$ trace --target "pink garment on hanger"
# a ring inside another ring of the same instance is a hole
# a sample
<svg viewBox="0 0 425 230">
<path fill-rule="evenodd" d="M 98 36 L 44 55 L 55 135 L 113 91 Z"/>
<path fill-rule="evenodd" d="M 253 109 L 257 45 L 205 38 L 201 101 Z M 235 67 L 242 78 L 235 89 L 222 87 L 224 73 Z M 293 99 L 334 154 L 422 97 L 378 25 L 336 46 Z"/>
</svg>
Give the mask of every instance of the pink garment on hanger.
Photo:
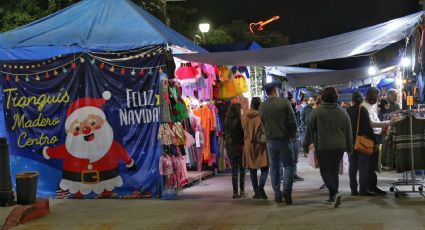
<svg viewBox="0 0 425 230">
<path fill-rule="evenodd" d="M 195 139 L 191 134 L 186 131 L 184 131 L 185 133 L 186 138 L 186 142 L 185 146 L 186 148 L 190 147 L 195 144 Z"/>
</svg>

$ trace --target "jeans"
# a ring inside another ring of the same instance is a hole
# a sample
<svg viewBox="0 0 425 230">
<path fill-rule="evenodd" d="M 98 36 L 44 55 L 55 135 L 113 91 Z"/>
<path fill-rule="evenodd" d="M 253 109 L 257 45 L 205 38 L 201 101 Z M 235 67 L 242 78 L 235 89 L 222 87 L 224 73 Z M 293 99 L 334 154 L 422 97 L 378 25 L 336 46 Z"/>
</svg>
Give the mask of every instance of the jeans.
<svg viewBox="0 0 425 230">
<path fill-rule="evenodd" d="M 297 166 L 299 154 L 299 145 L 297 140 L 294 140 L 292 143 L 293 151 L 294 167 L 293 171 L 294 175 L 297 175 Z"/>
<path fill-rule="evenodd" d="M 272 186 L 275 194 L 275 201 L 281 200 L 282 196 L 281 185 L 281 163 L 285 167 L 283 179 L 283 185 L 285 193 L 290 194 L 292 193 L 293 179 L 294 174 L 293 173 L 294 164 L 292 143 L 289 139 L 287 140 L 284 139 L 280 140 L 271 140 L 267 141 L 267 148 L 269 157 L 270 165 L 271 170 L 270 170 Z"/>
<path fill-rule="evenodd" d="M 342 159 L 344 152 L 343 150 L 317 150 L 316 153 L 318 158 L 320 169 L 320 173 L 325 184 L 329 190 L 329 196 L 333 196 L 338 193 L 339 185 L 339 171 L 340 163 Z"/>
<path fill-rule="evenodd" d="M 299 145 L 297 140 L 293 141 L 291 141 L 291 146 L 293 149 L 293 163 L 294 161 L 293 168 L 293 174 L 294 176 L 297 175 L 297 166 L 299 154 Z M 284 180 L 284 176 L 283 161 L 280 168 L 280 176 L 282 182 Z"/>
<path fill-rule="evenodd" d="M 368 179 L 369 173 L 369 155 L 364 154 L 359 152 L 353 152 L 355 153 L 349 155 L 349 175 L 351 192 L 354 193 L 358 193 L 357 172 L 359 172 L 359 182 L 360 188 L 359 192 L 362 193 L 366 193 L 369 187 L 369 177 Z"/>
<path fill-rule="evenodd" d="M 261 170 L 260 179 L 258 183 L 257 170 L 258 169 L 250 169 L 250 175 L 253 188 L 253 189 L 256 194 L 259 190 L 263 190 L 269 173 L 269 167 L 263 167 L 259 169 Z"/>
<path fill-rule="evenodd" d="M 368 175 L 369 181 L 369 190 L 373 190 L 377 188 L 377 176 L 376 172 L 378 168 L 379 153 L 378 152 L 374 152 L 370 157 L 369 162 L 368 172 L 369 176 Z M 382 142 L 382 137 L 379 135 L 375 135 L 377 140 L 377 143 L 375 144 L 381 144 Z"/>
<path fill-rule="evenodd" d="M 238 194 L 238 175 L 239 177 L 239 187 L 241 192 L 244 192 L 245 178 L 245 169 L 242 165 L 243 147 L 244 146 L 233 145 L 229 145 L 228 144 L 227 149 L 229 156 L 232 169 L 232 180 L 233 192 L 234 194 Z"/>
</svg>

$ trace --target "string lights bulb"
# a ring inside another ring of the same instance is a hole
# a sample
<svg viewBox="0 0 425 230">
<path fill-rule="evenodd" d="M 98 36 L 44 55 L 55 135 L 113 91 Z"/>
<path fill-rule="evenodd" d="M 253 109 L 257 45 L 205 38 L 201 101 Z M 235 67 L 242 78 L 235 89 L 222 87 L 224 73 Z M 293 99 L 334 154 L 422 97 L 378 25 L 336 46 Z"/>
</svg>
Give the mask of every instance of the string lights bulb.
<svg viewBox="0 0 425 230">
<path fill-rule="evenodd" d="M 408 57 L 403 57 L 401 61 L 402 66 L 405 67 L 409 67 L 411 64 L 411 59 Z"/>
<path fill-rule="evenodd" d="M 376 67 L 373 65 L 371 65 L 368 69 L 368 74 L 372 76 L 375 75 L 376 75 L 377 71 L 378 72 Z"/>
</svg>

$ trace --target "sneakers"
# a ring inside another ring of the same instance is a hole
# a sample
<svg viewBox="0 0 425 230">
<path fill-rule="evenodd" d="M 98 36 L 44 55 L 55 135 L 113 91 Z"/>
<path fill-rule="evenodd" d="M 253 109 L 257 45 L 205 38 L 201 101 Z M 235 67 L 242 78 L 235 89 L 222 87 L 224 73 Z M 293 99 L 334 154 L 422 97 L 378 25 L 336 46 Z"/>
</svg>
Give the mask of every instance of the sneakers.
<svg viewBox="0 0 425 230">
<path fill-rule="evenodd" d="M 358 194 L 361 196 L 369 196 L 367 197 L 375 196 L 375 193 L 367 192 L 363 192 Z"/>
<path fill-rule="evenodd" d="M 385 195 L 387 192 L 384 191 L 376 187 L 376 188 L 371 189 L 368 191 L 377 195 Z"/>
<path fill-rule="evenodd" d="M 334 196 L 330 196 L 326 201 L 328 203 L 334 203 L 335 201 L 335 197 Z"/>
<path fill-rule="evenodd" d="M 334 207 L 337 208 L 341 205 L 341 197 L 340 193 L 337 193 L 335 197 L 335 200 Z"/>
<path fill-rule="evenodd" d="M 294 182 L 303 181 L 304 181 L 304 178 L 301 177 L 297 175 L 294 175 Z"/>
</svg>

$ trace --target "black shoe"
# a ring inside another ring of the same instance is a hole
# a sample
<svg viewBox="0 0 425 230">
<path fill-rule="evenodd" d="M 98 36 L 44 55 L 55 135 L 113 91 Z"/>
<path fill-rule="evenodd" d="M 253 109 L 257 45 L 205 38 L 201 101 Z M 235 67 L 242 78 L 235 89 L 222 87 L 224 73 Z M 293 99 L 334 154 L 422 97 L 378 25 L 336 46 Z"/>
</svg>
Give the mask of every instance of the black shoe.
<svg viewBox="0 0 425 230">
<path fill-rule="evenodd" d="M 292 202 L 292 197 L 290 193 L 285 193 L 284 196 L 285 203 L 288 205 L 292 205 L 293 201 Z"/>
<path fill-rule="evenodd" d="M 245 197 L 246 195 L 244 191 L 241 191 L 240 193 L 240 197 Z"/>
<path fill-rule="evenodd" d="M 239 194 L 235 193 L 233 193 L 233 199 L 237 199 L 241 197 Z"/>
<path fill-rule="evenodd" d="M 261 195 L 257 192 L 256 191 L 253 197 L 253 199 L 261 199 L 260 196 Z"/>
<path fill-rule="evenodd" d="M 351 194 L 351 196 L 359 196 L 359 193 L 356 191 L 352 191 Z"/>
<path fill-rule="evenodd" d="M 275 197 L 275 203 L 282 203 L 283 202 L 282 197 Z"/>
<path fill-rule="evenodd" d="M 361 196 L 367 196 L 371 197 L 372 196 L 376 196 L 375 193 L 367 192 L 363 192 L 358 194 Z"/>
<path fill-rule="evenodd" d="M 384 195 L 388 193 L 384 191 L 376 187 L 376 188 L 371 189 L 368 191 L 377 195 Z"/>
<path fill-rule="evenodd" d="M 341 197 L 340 193 L 337 193 L 335 197 L 335 200 L 334 207 L 337 208 L 341 205 Z"/>
<path fill-rule="evenodd" d="M 264 189 L 259 189 L 259 199 L 267 200 L 268 198 L 266 194 Z"/>
<path fill-rule="evenodd" d="M 304 178 L 297 176 L 299 175 L 294 175 L 294 182 L 303 181 L 304 181 Z"/>
<path fill-rule="evenodd" d="M 325 201 L 328 203 L 334 203 L 335 201 L 335 197 L 337 197 L 333 194 L 329 194 L 329 198 Z"/>
</svg>

